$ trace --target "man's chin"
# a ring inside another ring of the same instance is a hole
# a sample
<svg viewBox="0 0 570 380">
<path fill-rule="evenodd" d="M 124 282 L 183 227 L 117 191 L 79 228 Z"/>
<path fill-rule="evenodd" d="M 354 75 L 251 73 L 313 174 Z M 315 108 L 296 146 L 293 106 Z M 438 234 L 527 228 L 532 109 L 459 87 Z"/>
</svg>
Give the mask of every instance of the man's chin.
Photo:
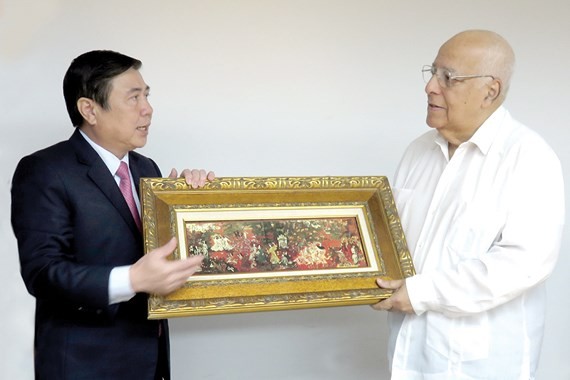
<svg viewBox="0 0 570 380">
<path fill-rule="evenodd" d="M 146 137 L 144 138 L 138 139 L 136 143 L 134 144 L 133 145 L 133 150 L 135 149 L 139 149 L 144 147 L 145 146 L 147 142 L 147 138 Z"/>
<path fill-rule="evenodd" d="M 439 129 L 440 127 L 440 125 L 432 120 L 430 120 L 429 117 L 426 121 L 427 126 L 434 129 Z"/>
</svg>

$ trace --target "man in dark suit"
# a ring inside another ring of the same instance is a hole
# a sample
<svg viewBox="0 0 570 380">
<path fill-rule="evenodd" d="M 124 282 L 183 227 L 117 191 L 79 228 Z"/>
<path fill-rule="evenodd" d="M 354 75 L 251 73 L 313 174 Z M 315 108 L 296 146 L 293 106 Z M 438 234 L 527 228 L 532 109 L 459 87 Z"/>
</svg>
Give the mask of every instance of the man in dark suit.
<svg viewBox="0 0 570 380">
<path fill-rule="evenodd" d="M 24 157 L 17 166 L 12 183 L 12 224 L 18 243 L 22 276 L 29 292 L 36 298 L 34 359 L 36 379 L 170 379 L 167 321 L 147 320 L 147 295 L 151 293 L 164 295 L 176 290 L 200 267 L 202 258 L 197 257 L 171 262 L 166 258 L 177 247 L 175 239 L 144 256 L 139 216 L 138 184 L 141 177 L 157 177 L 162 175 L 154 161 L 132 151 L 145 145 L 153 111 L 148 101 L 149 88 L 139 72 L 140 61 L 113 51 L 93 51 L 81 55 L 72 62 L 64 78 L 64 95 L 69 115 L 76 129 L 70 139 Z M 186 169 L 182 173 L 189 185 L 197 187 L 214 178 L 213 172 Z M 124 196 L 119 187 L 120 179 L 116 172 L 123 162 L 128 165 L 130 181 Z M 174 168 L 169 176 L 178 177 Z M 128 207 L 129 197 L 132 202 L 133 211 Z"/>
</svg>

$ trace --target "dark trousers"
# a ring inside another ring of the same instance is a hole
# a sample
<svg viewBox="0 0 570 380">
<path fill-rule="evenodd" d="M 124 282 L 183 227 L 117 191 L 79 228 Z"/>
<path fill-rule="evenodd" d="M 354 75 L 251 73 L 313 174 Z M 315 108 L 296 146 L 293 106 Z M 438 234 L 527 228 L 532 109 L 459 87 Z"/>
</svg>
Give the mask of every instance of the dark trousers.
<svg viewBox="0 0 570 380">
<path fill-rule="evenodd" d="M 158 343 L 159 347 L 158 352 L 158 358 L 156 370 L 155 375 L 155 380 L 170 380 L 170 374 L 169 361 L 167 349 L 167 340 L 163 332 L 159 338 Z"/>
</svg>

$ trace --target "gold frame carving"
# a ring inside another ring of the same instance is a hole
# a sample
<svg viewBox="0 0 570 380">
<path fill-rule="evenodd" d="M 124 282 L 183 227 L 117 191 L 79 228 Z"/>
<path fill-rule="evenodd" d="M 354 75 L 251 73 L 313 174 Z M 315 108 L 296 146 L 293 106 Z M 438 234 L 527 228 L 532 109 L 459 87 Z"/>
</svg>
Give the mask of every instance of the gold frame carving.
<svg viewBox="0 0 570 380">
<path fill-rule="evenodd" d="M 218 178 L 197 189 L 190 188 L 183 179 L 141 178 L 142 216 L 145 254 L 164 244 L 173 236 L 178 238 L 178 246 L 172 256 L 173 260 L 183 259 L 192 253 L 186 241 L 188 223 L 200 223 L 210 220 L 240 223 L 251 214 L 255 220 L 281 221 L 290 218 L 289 213 L 299 219 L 348 217 L 357 219 L 362 242 L 362 253 L 366 259 L 366 267 L 298 271 L 267 271 L 260 273 L 228 273 L 213 275 L 198 274 L 191 276 L 183 287 L 167 296 L 149 295 L 148 318 L 153 319 L 199 315 L 336 306 L 372 304 L 388 297 L 393 292 L 377 287 L 375 278 L 400 279 L 412 276 L 415 272 L 387 177 L 381 176 L 340 177 L 260 177 L 242 178 L 232 177 Z"/>
</svg>

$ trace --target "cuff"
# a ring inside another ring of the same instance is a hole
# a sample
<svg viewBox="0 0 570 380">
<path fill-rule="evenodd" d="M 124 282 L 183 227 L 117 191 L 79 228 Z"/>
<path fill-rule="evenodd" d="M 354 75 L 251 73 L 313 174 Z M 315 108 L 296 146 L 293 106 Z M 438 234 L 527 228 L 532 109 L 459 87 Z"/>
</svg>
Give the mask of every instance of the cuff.
<svg viewBox="0 0 570 380">
<path fill-rule="evenodd" d="M 122 266 L 113 268 L 110 274 L 109 283 L 109 305 L 130 300 L 135 294 L 131 286 L 130 281 L 130 277 L 129 273 L 131 265 L 126 266 Z"/>
</svg>

